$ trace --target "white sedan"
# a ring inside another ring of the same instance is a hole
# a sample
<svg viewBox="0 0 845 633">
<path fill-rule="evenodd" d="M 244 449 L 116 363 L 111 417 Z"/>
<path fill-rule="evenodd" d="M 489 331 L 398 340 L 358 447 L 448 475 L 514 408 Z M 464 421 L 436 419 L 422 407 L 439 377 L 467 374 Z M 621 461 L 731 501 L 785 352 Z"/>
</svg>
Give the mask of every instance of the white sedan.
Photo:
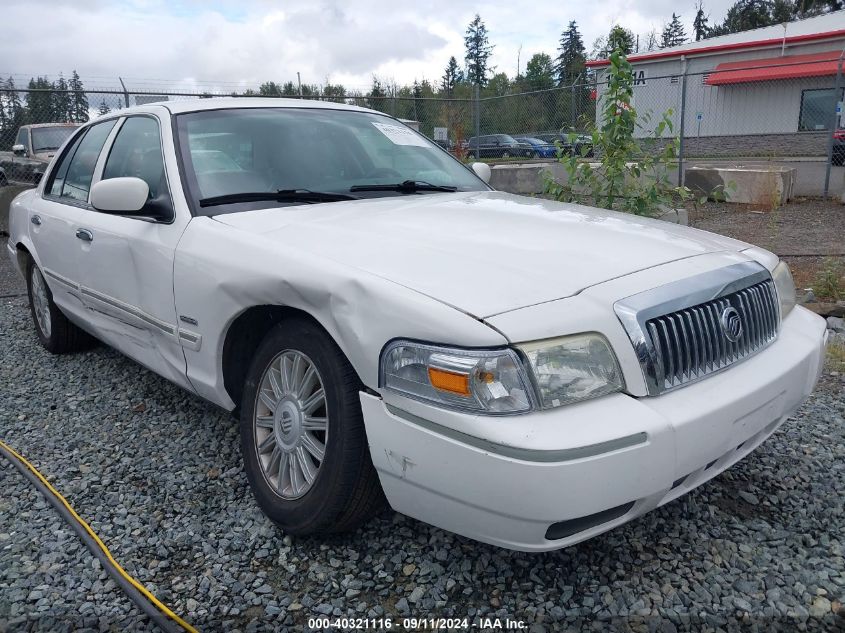
<svg viewBox="0 0 845 633">
<path fill-rule="evenodd" d="M 622 524 L 695 488 L 740 460 L 773 433 L 812 391 L 824 361 L 825 323 L 796 305 L 790 270 L 774 254 L 732 239 L 655 220 L 492 191 L 484 164 L 467 168 L 425 137 L 382 113 L 333 103 L 253 99 L 211 99 L 151 105 L 119 111 L 84 126 L 64 145 L 37 188 L 18 195 L 11 208 L 8 253 L 27 280 L 35 331 L 50 353 L 76 352 L 98 338 L 165 378 L 238 415 L 246 475 L 265 514 L 291 534 L 325 533 L 355 528 L 387 502 L 399 512 L 481 541 L 530 552 L 564 547 Z"/>
</svg>

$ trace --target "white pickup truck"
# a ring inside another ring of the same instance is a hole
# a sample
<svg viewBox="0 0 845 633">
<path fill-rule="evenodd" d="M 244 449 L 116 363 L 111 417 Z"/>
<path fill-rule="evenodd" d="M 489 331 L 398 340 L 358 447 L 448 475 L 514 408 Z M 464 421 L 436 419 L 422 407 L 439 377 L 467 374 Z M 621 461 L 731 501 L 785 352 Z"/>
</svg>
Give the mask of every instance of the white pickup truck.
<svg viewBox="0 0 845 633">
<path fill-rule="evenodd" d="M 11 152 L 0 152 L 0 186 L 11 184 L 33 185 L 39 182 L 55 153 L 79 125 L 75 123 L 43 123 L 20 126 Z"/>
</svg>

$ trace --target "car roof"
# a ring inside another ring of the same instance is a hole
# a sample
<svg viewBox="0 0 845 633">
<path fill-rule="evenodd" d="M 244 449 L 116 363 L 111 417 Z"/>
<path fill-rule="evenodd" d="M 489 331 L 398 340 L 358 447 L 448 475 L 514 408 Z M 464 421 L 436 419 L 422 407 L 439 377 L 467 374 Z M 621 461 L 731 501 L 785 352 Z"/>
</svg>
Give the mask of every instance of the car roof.
<svg viewBox="0 0 845 633">
<path fill-rule="evenodd" d="M 155 109 L 163 108 L 174 114 L 213 110 L 251 108 L 300 108 L 370 112 L 383 115 L 383 113 L 370 109 L 336 102 L 301 99 L 281 98 L 223 97 L 219 98 L 188 98 L 176 101 L 169 100 L 113 111 L 111 115 L 122 116 L 138 113 L 149 113 Z"/>
</svg>

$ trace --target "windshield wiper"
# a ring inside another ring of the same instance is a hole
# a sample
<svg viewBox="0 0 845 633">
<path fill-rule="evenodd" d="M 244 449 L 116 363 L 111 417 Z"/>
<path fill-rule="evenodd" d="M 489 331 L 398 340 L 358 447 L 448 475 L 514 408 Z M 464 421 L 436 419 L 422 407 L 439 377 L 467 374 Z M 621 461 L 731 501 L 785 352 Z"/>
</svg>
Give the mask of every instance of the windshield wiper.
<svg viewBox="0 0 845 633">
<path fill-rule="evenodd" d="M 310 202 L 315 203 L 354 200 L 359 198 L 347 194 L 327 192 L 318 192 L 305 189 L 282 189 L 277 191 L 233 193 L 205 198 L 199 200 L 199 207 L 206 207 L 237 203 L 264 201 L 295 202 Z"/>
<path fill-rule="evenodd" d="M 412 180 L 406 180 L 400 183 L 386 184 L 369 184 L 355 185 L 350 188 L 350 192 L 377 191 L 396 191 L 404 193 L 414 193 L 420 191 L 432 191 L 453 192 L 457 191 L 457 186 L 435 185 L 424 181 Z"/>
</svg>

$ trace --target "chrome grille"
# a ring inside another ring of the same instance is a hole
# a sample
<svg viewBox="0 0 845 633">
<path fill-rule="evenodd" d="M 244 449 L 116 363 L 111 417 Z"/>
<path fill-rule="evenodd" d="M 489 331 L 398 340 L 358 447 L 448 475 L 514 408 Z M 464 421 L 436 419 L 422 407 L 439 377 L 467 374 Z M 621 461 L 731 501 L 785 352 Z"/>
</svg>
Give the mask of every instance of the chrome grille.
<svg viewBox="0 0 845 633">
<path fill-rule="evenodd" d="M 780 311 L 777 294 L 769 271 L 757 262 L 745 261 L 676 281 L 618 300 L 613 307 L 632 343 L 644 377 L 648 394 L 655 395 L 674 389 L 724 369 L 764 348 L 777 337 Z"/>
<path fill-rule="evenodd" d="M 777 335 L 779 307 L 772 281 L 765 281 L 720 298 L 650 319 L 645 324 L 659 363 L 659 376 L 664 391 L 690 382 L 722 369 L 750 355 L 769 344 Z M 732 306 L 739 316 L 742 331 L 737 341 L 732 341 L 724 334 L 721 315 Z"/>
</svg>

